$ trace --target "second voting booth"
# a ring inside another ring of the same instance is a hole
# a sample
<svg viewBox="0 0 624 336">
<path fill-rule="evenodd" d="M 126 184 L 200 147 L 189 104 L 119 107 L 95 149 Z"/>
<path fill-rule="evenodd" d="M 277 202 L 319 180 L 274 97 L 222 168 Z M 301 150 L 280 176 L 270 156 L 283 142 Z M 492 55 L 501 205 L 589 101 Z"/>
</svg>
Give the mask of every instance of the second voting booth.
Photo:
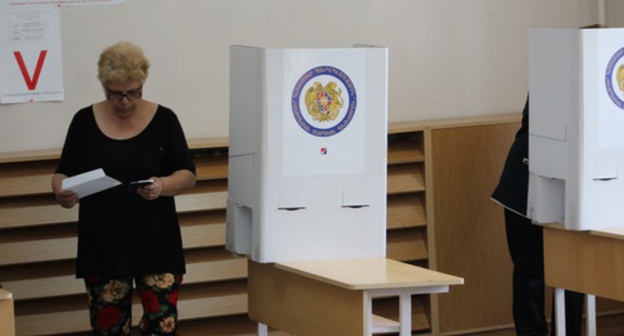
<svg viewBox="0 0 624 336">
<path fill-rule="evenodd" d="M 535 28 L 530 33 L 529 165 L 530 179 L 527 216 L 537 223 L 564 222 L 566 229 L 577 230 L 624 227 L 624 219 L 621 215 L 621 208 L 624 203 L 624 29 L 569 29 Z"/>
<path fill-rule="evenodd" d="M 530 31 L 529 168 L 529 189 L 527 215 L 536 224 L 563 223 L 563 225 L 548 225 L 544 231 L 545 269 L 546 284 L 555 288 L 555 316 L 558 326 L 556 335 L 566 335 L 564 289 L 586 293 L 586 335 L 596 335 L 596 307 L 594 295 L 620 300 L 619 282 L 621 252 L 624 240 L 621 231 L 624 225 L 621 209 L 624 197 L 624 28 L 571 29 L 535 28 Z"/>
</svg>

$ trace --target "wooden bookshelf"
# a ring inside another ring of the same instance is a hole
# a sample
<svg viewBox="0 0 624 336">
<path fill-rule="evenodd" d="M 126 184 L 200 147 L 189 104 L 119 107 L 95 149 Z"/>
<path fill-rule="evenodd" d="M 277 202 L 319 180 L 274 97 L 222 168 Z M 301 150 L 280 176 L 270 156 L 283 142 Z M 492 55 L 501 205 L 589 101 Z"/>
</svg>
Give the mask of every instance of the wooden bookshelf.
<svg viewBox="0 0 624 336">
<path fill-rule="evenodd" d="M 503 234 L 502 210 L 488 198 L 499 177 L 505 156 L 520 121 L 520 113 L 506 115 L 430 121 L 391 123 L 388 128 L 387 257 L 463 277 L 466 283 L 445 294 L 420 296 L 413 299 L 412 326 L 415 334 L 461 334 L 511 330 L 511 281 L 510 264 Z M 0 283 L 13 294 L 17 335 L 88 335 L 88 322 L 83 283 L 74 276 L 77 209 L 66 210 L 57 205 L 51 192 L 50 179 L 60 153 L 59 149 L 0 154 Z M 255 324 L 247 316 L 247 264 L 244 258 L 237 257 L 225 250 L 225 207 L 227 195 L 228 155 L 228 138 L 189 140 L 197 168 L 197 187 L 176 198 L 189 270 L 180 293 L 180 333 L 186 336 L 201 335 L 239 336 L 255 334 Z M 376 299 L 374 313 L 390 319 L 398 316 L 394 299 Z M 622 306 L 610 304 L 602 311 L 615 312 Z M 281 332 L 271 331 L 271 336 L 283 336 Z"/>
</svg>

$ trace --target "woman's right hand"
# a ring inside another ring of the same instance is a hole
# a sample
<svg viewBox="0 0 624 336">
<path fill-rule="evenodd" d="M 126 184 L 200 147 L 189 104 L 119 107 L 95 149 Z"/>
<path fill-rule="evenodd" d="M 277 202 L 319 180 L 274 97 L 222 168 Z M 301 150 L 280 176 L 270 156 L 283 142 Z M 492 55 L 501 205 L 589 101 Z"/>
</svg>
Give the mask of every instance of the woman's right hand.
<svg viewBox="0 0 624 336">
<path fill-rule="evenodd" d="M 69 209 L 76 205 L 77 204 L 79 199 L 78 195 L 74 192 L 70 190 L 61 190 L 59 191 L 54 193 L 57 201 L 62 207 Z"/>
<path fill-rule="evenodd" d="M 78 203 L 79 199 L 78 195 L 74 192 L 70 190 L 62 190 L 62 183 L 63 179 L 67 178 L 67 176 L 63 174 L 54 174 L 52 178 L 52 190 L 58 203 L 63 207 L 69 209 L 76 205 Z"/>
</svg>

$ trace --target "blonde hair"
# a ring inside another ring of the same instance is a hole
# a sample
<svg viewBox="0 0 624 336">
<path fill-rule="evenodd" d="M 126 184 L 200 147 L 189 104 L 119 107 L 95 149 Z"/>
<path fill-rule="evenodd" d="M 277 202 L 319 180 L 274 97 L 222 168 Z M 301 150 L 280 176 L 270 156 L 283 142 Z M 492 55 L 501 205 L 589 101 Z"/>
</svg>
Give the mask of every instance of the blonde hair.
<svg viewBox="0 0 624 336">
<path fill-rule="evenodd" d="M 140 47 L 129 42 L 119 42 L 105 49 L 101 54 L 98 63 L 98 79 L 103 84 L 114 82 L 126 83 L 137 82 L 144 83 L 148 76 L 148 70 L 150 65 L 148 60 Z"/>
</svg>

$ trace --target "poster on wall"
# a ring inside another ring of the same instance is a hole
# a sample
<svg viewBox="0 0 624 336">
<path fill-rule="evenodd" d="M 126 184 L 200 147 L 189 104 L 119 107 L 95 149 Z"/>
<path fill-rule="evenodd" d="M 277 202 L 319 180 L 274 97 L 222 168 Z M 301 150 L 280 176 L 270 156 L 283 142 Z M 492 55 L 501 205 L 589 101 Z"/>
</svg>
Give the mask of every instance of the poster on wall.
<svg viewBox="0 0 624 336">
<path fill-rule="evenodd" d="M 10 6 L 0 12 L 0 65 L 0 104 L 32 102 L 59 101 L 64 99 L 60 25 L 60 15 L 58 7 L 15 7 Z"/>
<path fill-rule="evenodd" d="M 31 6 L 44 5 L 65 6 L 88 5 L 100 5 L 121 4 L 125 3 L 125 0 L 0 0 L 0 6 L 22 6 L 26 5 Z"/>
</svg>

